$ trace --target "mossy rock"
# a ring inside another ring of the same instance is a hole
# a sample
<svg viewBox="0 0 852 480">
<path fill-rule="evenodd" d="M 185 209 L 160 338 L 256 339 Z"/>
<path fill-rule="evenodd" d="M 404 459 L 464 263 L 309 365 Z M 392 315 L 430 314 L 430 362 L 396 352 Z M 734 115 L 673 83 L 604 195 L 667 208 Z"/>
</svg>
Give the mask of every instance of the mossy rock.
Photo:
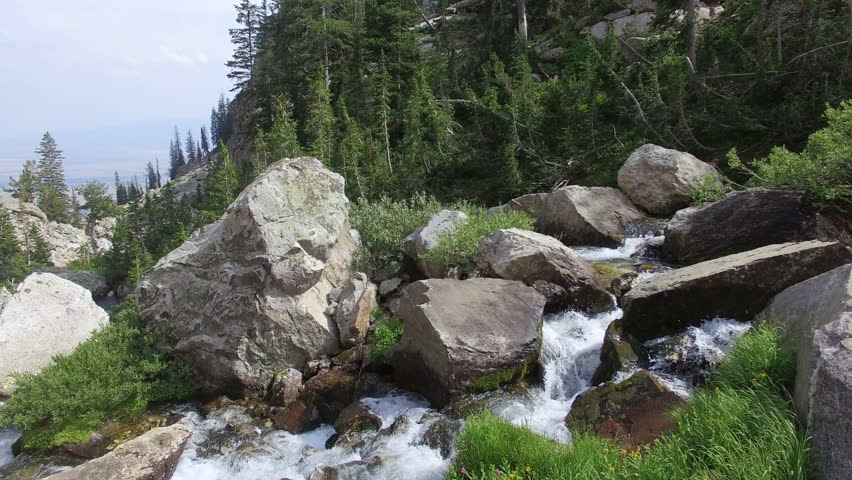
<svg viewBox="0 0 852 480">
<path fill-rule="evenodd" d="M 648 355 L 642 344 L 631 336 L 624 333 L 622 320 L 616 320 L 609 325 L 606 332 L 600 355 L 600 364 L 592 379 L 592 385 L 598 385 L 613 378 L 616 373 L 634 367 L 643 365 L 647 363 Z"/>
</svg>

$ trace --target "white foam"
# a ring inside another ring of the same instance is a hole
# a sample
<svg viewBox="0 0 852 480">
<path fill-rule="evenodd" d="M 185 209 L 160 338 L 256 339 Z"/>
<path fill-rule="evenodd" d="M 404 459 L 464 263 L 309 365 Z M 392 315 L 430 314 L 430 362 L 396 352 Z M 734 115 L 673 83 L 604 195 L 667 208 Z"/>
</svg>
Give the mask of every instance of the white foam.
<svg viewBox="0 0 852 480">
<path fill-rule="evenodd" d="M 616 248 L 612 248 L 585 246 L 571 247 L 587 260 L 594 262 L 600 262 L 620 260 L 628 260 L 645 246 L 652 245 L 661 245 L 664 239 L 664 236 L 648 235 L 647 236 L 627 238 L 622 245 Z"/>
<path fill-rule="evenodd" d="M 20 436 L 20 432 L 15 430 L 0 430 L 0 467 L 1 467 L 10 463 L 14 460 L 14 456 L 12 453 L 12 446 Z"/>
</svg>

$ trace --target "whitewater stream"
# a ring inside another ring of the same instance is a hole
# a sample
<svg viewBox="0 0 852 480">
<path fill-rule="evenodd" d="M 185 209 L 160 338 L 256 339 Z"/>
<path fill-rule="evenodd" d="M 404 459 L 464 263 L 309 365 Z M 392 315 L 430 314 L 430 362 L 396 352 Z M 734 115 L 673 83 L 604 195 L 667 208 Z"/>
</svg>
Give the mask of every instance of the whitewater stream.
<svg viewBox="0 0 852 480">
<path fill-rule="evenodd" d="M 307 433 L 296 435 L 272 428 L 268 421 L 250 417 L 242 407 L 230 407 L 205 417 L 189 404 L 176 409 L 185 415 L 182 422 L 191 428 L 193 436 L 178 464 L 173 480 L 306 480 L 316 469 L 326 466 L 337 467 L 342 478 L 388 480 L 442 480 L 450 466 L 452 453 L 429 439 L 438 422 L 453 422 L 444 415 L 430 408 L 427 401 L 418 395 L 402 391 L 395 391 L 381 397 L 360 399 L 382 420 L 382 431 L 359 434 L 361 442 L 347 442 L 350 446 L 338 446 L 328 449 L 325 444 L 334 433 L 333 427 L 326 425 Z M 516 425 L 523 426 L 562 443 L 570 443 L 571 435 L 563 422 L 576 395 L 589 388 L 592 376 L 599 363 L 599 353 L 607 326 L 623 314 L 617 308 L 601 314 L 589 315 L 569 310 L 545 317 L 541 361 L 543 367 L 542 382 L 524 392 L 502 393 L 487 405 L 493 412 Z M 715 319 L 685 332 L 691 340 L 690 347 L 721 357 L 735 338 L 747 331 L 748 326 L 731 320 Z M 614 249 L 583 247 L 575 249 L 592 262 L 650 263 L 649 259 L 631 258 L 650 244 L 659 244 L 662 237 L 629 238 L 623 246 Z M 664 357 L 652 358 L 651 370 L 673 389 L 687 396 L 692 388 L 690 376 L 666 373 Z M 17 434 L 10 431 L 0 431 L 0 466 L 13 460 L 9 449 Z M 663 343 L 667 338 L 648 341 L 650 346 Z M 653 273 L 642 273 L 639 281 Z M 630 376 L 626 371 L 619 378 Z"/>
</svg>

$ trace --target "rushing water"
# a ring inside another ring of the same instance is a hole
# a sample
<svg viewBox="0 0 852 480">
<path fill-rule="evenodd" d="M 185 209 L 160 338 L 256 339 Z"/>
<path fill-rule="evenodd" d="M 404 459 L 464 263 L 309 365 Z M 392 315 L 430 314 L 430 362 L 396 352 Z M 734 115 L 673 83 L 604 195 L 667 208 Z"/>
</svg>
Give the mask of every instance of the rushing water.
<svg viewBox="0 0 852 480">
<path fill-rule="evenodd" d="M 0 430 L 0 467 L 12 462 L 14 458 L 12 454 L 12 446 L 19 437 L 20 433 L 14 430 Z"/>
<path fill-rule="evenodd" d="M 347 445 L 326 448 L 326 443 L 335 431 L 328 424 L 307 433 L 296 435 L 273 429 L 268 421 L 251 418 L 241 407 L 231 407 L 204 417 L 188 406 L 180 408 L 186 416 L 182 421 L 192 429 L 194 435 L 180 460 L 173 478 L 177 480 L 278 480 L 284 478 L 304 480 L 323 465 L 338 468 L 342 478 L 387 480 L 398 479 L 423 480 L 441 480 L 449 469 L 451 459 L 441 453 L 439 446 L 426 441 L 427 433 L 438 421 L 447 421 L 419 395 L 397 391 L 382 397 L 360 399 L 382 420 L 382 431 L 362 434 Z M 621 309 L 592 316 L 570 310 L 548 316 L 544 321 L 542 353 L 543 382 L 524 393 L 508 394 L 491 406 L 494 412 L 515 424 L 524 426 L 560 442 L 569 443 L 572 436 L 563 423 L 575 396 L 588 388 L 593 374 L 599 363 L 599 353 L 607 326 L 622 315 Z M 687 331 L 694 341 L 690 345 L 722 353 L 746 328 L 735 322 L 720 319 Z M 662 237 L 649 236 L 627 240 L 623 246 L 613 249 L 586 247 L 576 249 L 593 263 L 627 261 L 647 246 L 659 243 Z M 11 460 L 10 447 L 18 433 L 0 431 L 0 465 Z M 688 379 L 672 376 L 666 381 L 685 393 L 689 390 Z M 651 368 L 663 371 L 663 358 Z"/>
</svg>

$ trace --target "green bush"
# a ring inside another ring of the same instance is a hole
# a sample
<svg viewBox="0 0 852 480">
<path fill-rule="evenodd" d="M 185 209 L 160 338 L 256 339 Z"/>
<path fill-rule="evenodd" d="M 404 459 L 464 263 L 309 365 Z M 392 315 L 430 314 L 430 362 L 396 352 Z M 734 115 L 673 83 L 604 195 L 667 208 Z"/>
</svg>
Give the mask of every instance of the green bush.
<svg viewBox="0 0 852 480">
<path fill-rule="evenodd" d="M 852 199 L 852 100 L 845 100 L 837 109 L 829 107 L 824 111 L 828 126 L 810 135 L 806 145 L 801 153 L 794 153 L 783 147 L 775 147 L 767 157 L 755 162 L 753 174 L 756 181 L 760 184 L 778 186 L 788 186 L 808 192 L 816 198 L 825 201 L 848 200 Z M 742 167 L 734 152 L 729 158 L 733 167 Z"/>
<path fill-rule="evenodd" d="M 355 205 L 351 211 L 352 226 L 360 232 L 365 246 L 361 253 L 369 271 L 375 272 L 402 262 L 406 255 L 404 248 L 405 238 L 414 231 L 424 226 L 430 217 L 442 209 L 442 205 L 432 197 L 416 195 L 409 200 L 395 201 L 386 197 L 374 202 L 363 202 Z"/>
<path fill-rule="evenodd" d="M 583 432 L 575 433 L 572 446 L 560 445 L 486 413 L 469 418 L 465 430 L 457 439 L 459 455 L 447 479 L 503 480 L 524 478 L 529 480 L 596 479 L 738 479 L 809 479 L 812 471 L 806 436 L 797 429 L 797 421 L 786 391 L 779 387 L 791 383 L 794 372 L 792 352 L 784 345 L 777 330 L 764 324 L 740 339 L 720 367 L 711 385 L 695 393 L 686 405 L 673 413 L 678 428 L 657 440 L 652 446 L 633 452 L 620 451 L 613 443 Z"/>
<path fill-rule="evenodd" d="M 372 346 L 370 353 L 372 361 L 378 365 L 383 365 L 386 363 L 385 354 L 388 350 L 398 343 L 403 333 L 403 324 L 397 317 L 389 314 L 383 310 L 378 309 L 371 313 L 374 324 L 371 342 Z"/>
<path fill-rule="evenodd" d="M 695 190 L 692 195 L 692 204 L 698 206 L 703 204 L 717 201 L 733 190 L 723 177 L 718 174 L 713 174 L 705 177 L 702 186 Z"/>
<path fill-rule="evenodd" d="M 440 236 L 438 245 L 423 257 L 427 262 L 447 270 L 454 268 L 458 269 L 462 274 L 471 274 L 475 269 L 475 258 L 481 241 L 484 237 L 501 229 L 516 228 L 527 230 L 532 230 L 535 222 L 525 211 L 509 210 L 493 213 L 488 213 L 485 209 L 468 206 L 466 209 L 469 217 L 468 221 L 451 232 L 445 233 Z"/>
<path fill-rule="evenodd" d="M 67 356 L 55 356 L 53 363 L 37 374 L 24 374 L 15 378 L 19 388 L 0 411 L 0 425 L 25 430 L 25 447 L 40 449 L 62 444 L 85 441 L 94 428 L 110 418 L 139 415 L 151 402 L 186 398 L 193 390 L 189 382 L 191 371 L 188 365 L 157 350 L 157 335 L 141 326 L 135 299 L 129 297 L 112 313 L 112 323 L 96 333 Z"/>
</svg>

